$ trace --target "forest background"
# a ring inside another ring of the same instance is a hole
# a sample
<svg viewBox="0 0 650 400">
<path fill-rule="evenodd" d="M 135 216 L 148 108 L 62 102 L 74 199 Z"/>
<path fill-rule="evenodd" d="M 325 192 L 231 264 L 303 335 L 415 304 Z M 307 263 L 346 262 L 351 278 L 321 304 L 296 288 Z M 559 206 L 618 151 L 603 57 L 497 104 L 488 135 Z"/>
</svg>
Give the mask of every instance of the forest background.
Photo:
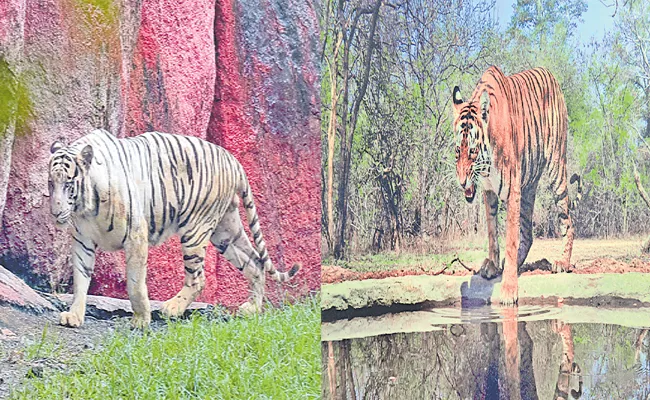
<svg viewBox="0 0 650 400">
<path fill-rule="evenodd" d="M 416 254 L 445 252 L 452 242 L 477 240 L 480 248 L 487 245 L 483 199 L 467 204 L 456 179 L 453 144 L 451 95 L 454 85 L 460 85 L 463 98 L 468 98 L 485 68 L 497 64 L 507 75 L 540 66 L 548 68 L 561 84 L 569 112 L 568 171 L 583 176 L 583 198 L 573 213 L 579 238 L 618 238 L 645 235 L 648 231 L 648 207 L 635 184 L 635 171 L 639 171 L 640 183 L 648 187 L 650 124 L 650 4 L 644 1 L 524 0 L 513 1 L 421 0 L 324 0 L 320 6 L 322 55 L 322 203 L 323 259 L 342 262 L 370 253 Z M 535 237 L 558 238 L 558 225 L 554 203 L 544 177 L 538 189 L 533 228 Z M 500 235 L 503 231 L 505 212 L 500 212 Z M 576 187 L 570 187 L 570 196 L 575 197 Z"/>
</svg>

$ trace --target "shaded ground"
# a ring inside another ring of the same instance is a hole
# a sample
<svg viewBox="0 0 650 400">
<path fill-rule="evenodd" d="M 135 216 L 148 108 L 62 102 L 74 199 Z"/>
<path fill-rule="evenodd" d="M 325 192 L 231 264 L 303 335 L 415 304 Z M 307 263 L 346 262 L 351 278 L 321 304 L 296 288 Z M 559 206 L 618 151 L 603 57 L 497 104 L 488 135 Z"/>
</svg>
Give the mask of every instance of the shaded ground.
<svg viewBox="0 0 650 400">
<path fill-rule="evenodd" d="M 413 275 L 471 275 L 476 271 L 487 254 L 487 244 L 466 243 L 451 245 L 446 253 L 421 255 L 407 254 L 383 254 L 359 257 L 343 266 L 322 266 L 322 284 L 354 280 L 377 279 Z M 575 240 L 572 258 L 573 268 L 571 272 L 579 274 L 640 272 L 650 273 L 650 257 L 640 255 L 640 249 L 643 239 L 613 239 L 609 240 Z M 534 242 L 527 259 L 527 263 L 519 270 L 522 275 L 550 274 L 550 262 L 560 256 L 563 248 L 561 240 L 538 240 Z"/>
<path fill-rule="evenodd" d="M 78 355 L 84 350 L 95 349 L 101 344 L 101 339 L 114 330 L 116 322 L 97 320 L 88 316 L 83 326 L 77 330 L 58 325 L 58 312 L 47 312 L 41 315 L 37 315 L 20 311 L 12 307 L 0 305 L 0 398 L 6 398 L 12 390 L 31 374 L 42 375 L 44 371 L 59 370 L 65 370 L 71 367 Z"/>
</svg>

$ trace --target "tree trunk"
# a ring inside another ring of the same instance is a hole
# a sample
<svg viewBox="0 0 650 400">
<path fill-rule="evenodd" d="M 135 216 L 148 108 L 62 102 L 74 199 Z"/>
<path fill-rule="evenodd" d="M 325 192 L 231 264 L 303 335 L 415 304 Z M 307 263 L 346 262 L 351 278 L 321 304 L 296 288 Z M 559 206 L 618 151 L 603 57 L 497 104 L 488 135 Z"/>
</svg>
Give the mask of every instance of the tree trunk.
<svg viewBox="0 0 650 400">
<path fill-rule="evenodd" d="M 328 348 L 328 363 L 327 370 L 328 374 L 329 390 L 331 400 L 336 400 L 336 393 L 337 395 L 336 386 L 336 366 L 333 347 L 332 342 L 328 340 L 327 344 Z"/>
<path fill-rule="evenodd" d="M 11 168 L 12 152 L 15 130 L 15 121 L 12 121 L 4 130 L 0 132 L 0 227 L 2 223 L 2 218 L 5 206 L 9 176 Z"/>
<path fill-rule="evenodd" d="M 328 253 L 332 254 L 334 247 L 335 230 L 334 223 L 333 185 L 335 140 L 336 136 L 337 120 L 338 92 L 337 80 L 338 78 L 338 57 L 341 41 L 342 43 L 342 33 L 338 32 L 337 39 L 334 48 L 332 59 L 330 62 L 331 108 L 327 134 L 328 140 L 327 173 L 327 233 Z"/>
<path fill-rule="evenodd" d="M 9 30 L 5 37 L 5 41 L 0 42 L 0 56 L 2 64 L 0 68 L 7 67 L 7 75 L 13 75 L 11 83 L 5 82 L 4 84 L 16 89 L 17 79 L 20 73 L 19 63 L 22 59 L 24 40 L 24 28 L 26 9 L 26 0 L 14 0 L 8 2 L 5 17 L 9 16 L 6 22 L 8 26 L 12 26 L 14 28 Z M 5 206 L 9 176 L 11 168 L 12 154 L 16 126 L 17 98 L 11 98 L 9 104 L 0 104 L 0 107 L 8 107 L 9 109 L 6 115 L 11 116 L 9 121 L 0 121 L 6 124 L 0 127 L 0 228 L 2 225 L 2 219 Z M 10 78 L 3 76 L 2 79 Z"/>
<path fill-rule="evenodd" d="M 347 214 L 349 190 L 348 189 L 350 173 L 352 146 L 357 119 L 361 104 L 368 86 L 369 77 L 372 55 L 375 48 L 374 36 L 381 6 L 383 0 L 377 0 L 372 10 L 372 16 L 368 39 L 363 75 L 362 84 L 357 93 L 353 106 L 350 122 L 346 128 L 349 70 L 349 49 L 352 43 L 355 26 L 352 27 L 350 37 L 346 45 L 344 60 L 344 106 L 342 120 L 341 157 L 341 170 L 338 191 L 337 207 L 339 214 L 339 218 L 337 226 L 336 242 L 334 248 L 334 258 L 341 259 L 345 257 L 345 244 L 347 220 Z"/>
<path fill-rule="evenodd" d="M 642 198 L 648 207 L 650 208 L 650 198 L 642 185 L 639 174 L 636 168 L 636 165 L 634 165 L 634 177 L 637 188 Z M 650 238 L 648 238 L 643 245 L 641 251 L 646 254 L 650 253 Z"/>
</svg>

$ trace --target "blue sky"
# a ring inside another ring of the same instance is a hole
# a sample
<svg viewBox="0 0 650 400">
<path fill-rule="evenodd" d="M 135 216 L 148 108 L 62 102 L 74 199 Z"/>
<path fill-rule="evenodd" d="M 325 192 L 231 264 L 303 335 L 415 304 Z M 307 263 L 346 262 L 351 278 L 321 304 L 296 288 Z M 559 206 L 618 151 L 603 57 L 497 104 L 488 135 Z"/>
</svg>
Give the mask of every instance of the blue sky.
<svg viewBox="0 0 650 400">
<path fill-rule="evenodd" d="M 611 17 L 614 12 L 614 8 L 603 5 L 600 0 L 587 0 L 587 10 L 583 17 L 583 22 L 578 24 L 578 36 L 581 43 L 586 44 L 590 42 L 592 37 L 598 40 L 602 39 L 605 32 L 613 29 L 614 19 Z M 496 0 L 496 14 L 498 18 L 500 27 L 503 29 L 507 26 L 513 13 L 513 6 L 517 0 Z M 607 3 L 612 1 L 604 0 Z"/>
</svg>

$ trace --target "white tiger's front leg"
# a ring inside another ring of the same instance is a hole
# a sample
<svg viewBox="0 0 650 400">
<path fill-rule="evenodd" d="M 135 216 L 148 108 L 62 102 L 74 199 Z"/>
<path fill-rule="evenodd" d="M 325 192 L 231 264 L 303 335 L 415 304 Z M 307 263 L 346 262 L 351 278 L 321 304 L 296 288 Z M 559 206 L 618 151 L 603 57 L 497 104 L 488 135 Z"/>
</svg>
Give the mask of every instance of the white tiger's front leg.
<svg viewBox="0 0 650 400">
<path fill-rule="evenodd" d="M 90 239 L 84 238 L 77 233 L 73 236 L 72 253 L 73 279 L 73 301 L 69 312 L 61 312 L 59 321 L 61 325 L 73 327 L 78 327 L 83 324 L 85 314 L 87 293 L 94 268 L 95 260 L 95 253 L 96 245 Z"/>
<path fill-rule="evenodd" d="M 151 320 L 151 312 L 146 283 L 148 248 L 148 244 L 146 234 L 146 228 L 136 229 L 135 226 L 132 230 L 132 237 L 126 241 L 124 247 L 126 258 L 127 291 L 133 311 L 133 317 L 131 323 L 134 328 L 144 328 L 148 326 Z"/>
</svg>

